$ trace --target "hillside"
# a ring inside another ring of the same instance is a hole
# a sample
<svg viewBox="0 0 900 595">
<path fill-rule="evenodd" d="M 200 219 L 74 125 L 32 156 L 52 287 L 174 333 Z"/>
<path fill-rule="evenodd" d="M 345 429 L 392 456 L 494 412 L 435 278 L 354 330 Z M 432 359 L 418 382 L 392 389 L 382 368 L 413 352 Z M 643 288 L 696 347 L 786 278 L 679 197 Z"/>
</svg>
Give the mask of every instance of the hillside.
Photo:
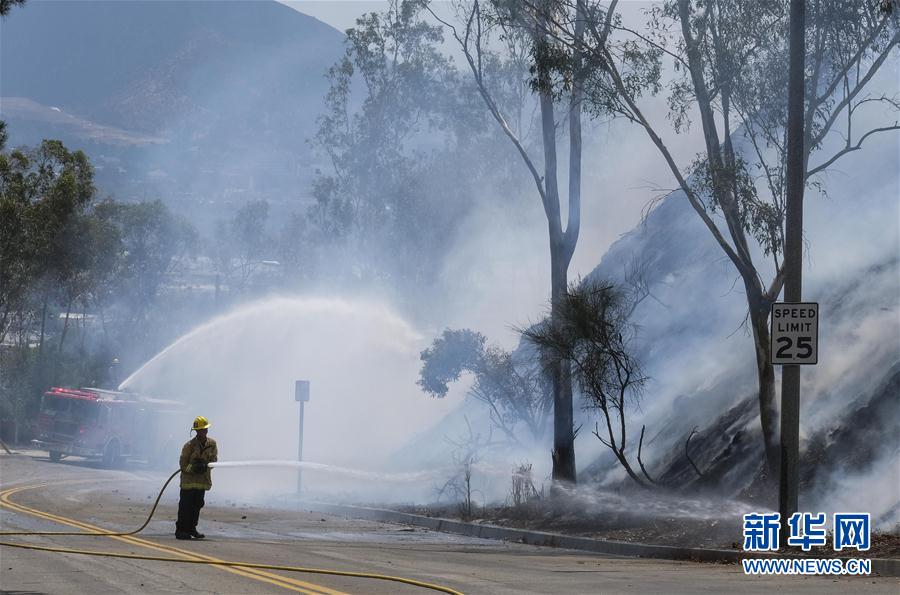
<svg viewBox="0 0 900 595">
<path fill-rule="evenodd" d="M 896 458 L 900 445 L 896 432 L 898 363 L 900 359 L 900 254 L 898 243 L 900 211 L 895 165 L 899 149 L 893 138 L 880 138 L 868 152 L 847 157 L 826 181 L 827 196 L 810 187 L 805 197 L 803 300 L 820 302 L 819 363 L 802 370 L 801 447 L 804 451 L 801 507 L 835 510 L 849 498 L 848 477 L 872 486 L 893 485 L 893 489 L 873 489 L 867 505 L 879 522 L 890 526 L 899 521 Z M 646 422 L 645 458 L 656 475 L 671 485 L 713 488 L 733 497 L 756 498 L 762 452 L 752 339 L 744 323 L 746 303 L 738 275 L 680 192 L 674 192 L 639 226 L 614 243 L 590 276 L 620 281 L 630 262 L 641 262 L 653 297 L 642 302 L 633 316 L 638 328 L 637 351 L 651 380 L 639 408 L 631 412 L 632 435 Z M 583 439 L 580 457 L 587 463 L 581 477 L 616 482 L 624 475 L 596 440 Z M 685 441 L 694 427 L 699 432 L 691 441 L 692 457 L 707 477 L 698 478 L 684 456 Z M 834 457 L 838 445 L 855 456 Z M 763 278 L 769 280 L 771 272 L 763 269 Z"/>
<path fill-rule="evenodd" d="M 315 167 L 308 144 L 327 84 L 323 74 L 342 52 L 343 35 L 329 26 L 276 2 L 171 2 L 142 0 L 134 2 L 81 1 L 77 2 L 34 1 L 13 12 L 3 21 L 0 72 L 0 114 L 9 123 L 10 145 L 33 144 L 47 137 L 61 138 L 69 145 L 85 149 L 97 166 L 100 189 L 124 199 L 160 198 L 176 203 L 236 203 L 259 197 L 280 200 L 302 198 Z"/>
<path fill-rule="evenodd" d="M 810 188 L 805 200 L 803 299 L 820 303 L 819 364 L 803 368 L 801 415 L 802 478 L 801 509 L 834 511 L 849 505 L 869 510 L 882 528 L 898 523 L 900 472 L 896 464 L 900 443 L 896 431 L 898 366 L 900 362 L 900 197 L 895 165 L 899 157 L 897 141 L 885 135 L 863 151 L 846 157 L 826 181 L 827 196 Z M 744 324 L 747 306 L 739 276 L 680 191 L 675 191 L 658 204 L 646 220 L 614 242 L 588 277 L 619 282 L 635 263 L 640 264 L 652 295 L 637 307 L 632 320 L 638 326 L 634 347 L 649 381 L 640 402 L 628 410 L 630 456 L 635 457 L 641 426 L 647 424 L 642 456 L 652 476 L 675 488 L 758 502 L 763 455 L 752 338 Z M 447 439 L 466 435 L 469 421 L 482 438 L 490 435 L 490 423 L 481 405 L 470 398 L 454 415 L 422 433 L 396 455 L 396 462 L 422 466 L 452 463 L 443 449 Z M 599 415 L 576 399 L 576 425 L 582 425 L 576 443 L 580 481 L 593 490 L 599 483 L 616 490 L 633 485 L 612 455 L 591 433 Z M 536 482 L 547 481 L 551 469 L 547 445 L 484 455 L 477 488 L 502 502 L 509 489 L 509 469 L 525 460 L 534 464 Z M 689 452 L 705 477 L 699 478 L 685 458 L 685 440 L 696 427 Z M 772 275 L 763 264 L 763 276 Z"/>
</svg>

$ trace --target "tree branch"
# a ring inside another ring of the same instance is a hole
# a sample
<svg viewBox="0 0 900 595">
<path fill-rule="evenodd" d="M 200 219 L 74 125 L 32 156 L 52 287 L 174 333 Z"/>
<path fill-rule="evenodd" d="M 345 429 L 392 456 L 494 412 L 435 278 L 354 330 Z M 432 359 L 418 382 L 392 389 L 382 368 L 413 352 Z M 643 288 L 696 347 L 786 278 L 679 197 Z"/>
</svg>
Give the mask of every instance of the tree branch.
<svg viewBox="0 0 900 595">
<path fill-rule="evenodd" d="M 476 17 L 480 19 L 480 11 L 478 1 L 476 0 L 468 17 L 465 39 L 461 38 L 455 26 L 437 16 L 427 3 L 425 7 L 435 20 L 451 30 L 453 36 L 457 41 L 461 48 L 472 72 L 479 92 L 489 111 L 519 153 L 532 176 L 542 201 L 546 208 L 547 199 L 543 184 L 543 179 L 534 164 L 528 153 L 503 116 L 488 89 L 483 79 L 483 73 L 480 66 L 481 61 L 480 40 L 477 40 L 478 65 L 472 54 L 469 45 L 471 30 L 471 24 Z"/>
<path fill-rule="evenodd" d="M 647 479 L 653 484 L 659 483 L 649 475 L 642 460 L 642 447 L 645 431 L 645 425 L 642 425 L 642 429 L 640 437 L 639 444 L 637 459 L 642 472 Z"/>
<path fill-rule="evenodd" d="M 689 453 L 689 445 L 692 438 L 697 432 L 698 434 L 698 430 L 695 426 L 692 430 L 685 443 L 685 455 L 688 461 L 696 473 L 700 478 L 704 478 L 704 473 L 699 469 L 691 457 Z"/>
<path fill-rule="evenodd" d="M 882 52 L 875 61 L 871 64 L 866 73 L 862 78 L 857 80 L 856 84 L 852 91 L 845 96 L 834 108 L 831 114 L 826 120 L 822 128 L 816 136 L 811 139 L 811 147 L 820 144 L 828 133 L 836 120 L 840 114 L 862 90 L 875 74 L 890 54 L 890 52 L 900 41 L 900 30 L 898 30 Z M 840 79 L 836 78 L 832 85 L 840 84 Z M 823 96 L 823 100 L 829 98 L 830 94 Z M 832 94 L 835 87 L 831 87 Z"/>
<path fill-rule="evenodd" d="M 826 161 L 820 165 L 809 170 L 806 175 L 807 179 L 823 171 L 845 155 L 858 150 L 862 148 L 862 145 L 866 138 L 876 133 L 894 130 L 900 130 L 900 125 L 895 124 L 891 126 L 876 128 L 869 131 L 860 138 L 856 145 L 846 147 L 836 153 Z"/>
</svg>

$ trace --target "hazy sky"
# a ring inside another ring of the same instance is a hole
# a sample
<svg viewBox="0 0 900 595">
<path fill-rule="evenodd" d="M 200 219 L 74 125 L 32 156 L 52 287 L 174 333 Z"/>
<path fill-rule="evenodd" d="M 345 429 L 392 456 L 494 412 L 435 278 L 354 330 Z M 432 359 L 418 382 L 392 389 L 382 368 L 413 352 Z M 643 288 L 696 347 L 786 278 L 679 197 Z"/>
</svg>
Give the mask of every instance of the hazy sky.
<svg viewBox="0 0 900 595">
<path fill-rule="evenodd" d="M 387 0 L 277 0 L 284 4 L 322 21 L 343 32 L 354 25 L 357 17 L 365 13 L 384 10 L 388 5 Z M 644 0 L 626 0 L 618 3 L 618 11 L 627 19 L 638 13 L 643 8 L 651 3 Z M 432 1 L 432 7 L 437 14 L 452 20 L 453 3 L 447 0 Z"/>
<path fill-rule="evenodd" d="M 315 18 L 329 25 L 342 32 L 354 26 L 357 18 L 366 13 L 382 11 L 388 7 L 388 1 L 382 0 L 277 0 L 284 4 Z M 453 4 L 448 1 L 432 1 L 432 9 L 439 15 L 449 21 L 453 21 Z M 456 44 L 449 35 L 445 35 L 444 52 L 456 59 L 462 60 L 462 55 Z"/>
<path fill-rule="evenodd" d="M 380 0 L 278 0 L 297 10 L 320 20 L 343 32 L 354 25 L 357 17 L 364 13 L 383 10 L 387 6 L 388 2 Z"/>
</svg>

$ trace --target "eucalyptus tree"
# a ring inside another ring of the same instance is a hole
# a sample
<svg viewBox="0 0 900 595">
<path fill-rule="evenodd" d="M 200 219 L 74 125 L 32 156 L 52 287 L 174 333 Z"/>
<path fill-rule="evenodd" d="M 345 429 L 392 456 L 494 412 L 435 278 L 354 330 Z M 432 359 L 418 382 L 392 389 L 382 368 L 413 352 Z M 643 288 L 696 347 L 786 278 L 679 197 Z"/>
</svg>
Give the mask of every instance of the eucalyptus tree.
<svg viewBox="0 0 900 595">
<path fill-rule="evenodd" d="M 102 222 L 113 227 L 119 238 L 119 259 L 113 296 L 109 300 L 124 308 L 126 324 L 122 331 L 129 336 L 129 342 L 153 333 L 151 321 L 156 316 L 162 314 L 157 307 L 160 294 L 179 261 L 191 251 L 197 241 L 196 230 L 185 220 L 173 212 L 160 200 L 129 204 L 106 200 L 96 205 L 93 211 L 95 216 Z"/>
<path fill-rule="evenodd" d="M 33 309 L 30 302 L 37 295 L 40 324 L 40 348 L 42 352 L 48 306 L 59 290 L 78 273 L 76 263 L 72 260 L 71 247 L 66 245 L 64 231 L 79 216 L 84 213 L 94 196 L 93 169 L 86 155 L 80 151 L 69 151 L 60 141 L 45 140 L 36 148 L 0 152 L 0 340 L 4 336 L 14 318 L 21 324 Z"/>
<path fill-rule="evenodd" d="M 315 203 L 309 211 L 310 233 L 315 233 L 320 258 L 327 259 L 319 271 L 335 270 L 340 277 L 367 282 L 386 281 L 411 293 L 431 284 L 458 225 L 470 208 L 481 184 L 490 176 L 489 165 L 494 162 L 486 146 L 492 141 L 469 106 L 468 87 L 459 84 L 459 74 L 441 50 L 442 30 L 421 18 L 421 5 L 409 0 L 392 0 L 384 11 L 364 14 L 347 33 L 344 55 L 327 72 L 330 85 L 313 143 L 326 161 L 312 185 Z"/>
<path fill-rule="evenodd" d="M 649 9 L 646 29 L 626 27 L 618 17 L 612 17 L 613 36 L 607 32 L 615 0 L 607 6 L 592 2 L 586 9 L 586 37 L 570 22 L 548 16 L 548 33 L 567 47 L 586 47 L 594 65 L 586 87 L 586 104 L 591 111 L 619 113 L 644 129 L 697 215 L 740 275 L 748 306 L 748 322 L 754 341 L 760 416 L 769 477 L 774 477 L 779 453 L 775 376 L 770 360 L 769 319 L 771 304 L 777 300 L 784 286 L 785 171 L 786 165 L 788 18 L 788 0 L 668 0 Z M 880 106 L 896 112 L 900 106 L 899 96 L 871 90 L 872 80 L 900 42 L 897 1 L 876 3 L 851 0 L 810 0 L 807 12 L 807 41 L 803 168 L 805 183 L 824 190 L 824 174 L 844 156 L 860 149 L 872 135 L 898 131 L 897 121 L 887 118 L 881 125 L 860 126 L 861 115 Z M 705 148 L 690 165 L 679 164 L 663 137 L 664 126 L 683 133 L 698 112 Z M 660 91 L 662 83 L 668 86 L 670 111 L 666 122 L 654 118 L 642 105 L 640 93 Z M 674 67 L 674 78 L 665 82 L 662 67 L 666 62 Z M 840 144 L 829 141 L 842 136 Z"/>
<path fill-rule="evenodd" d="M 559 314 L 559 303 L 567 292 L 568 270 L 580 233 L 582 160 L 582 115 L 586 69 L 584 47 L 586 3 L 579 0 L 572 6 L 553 0 L 541 0 L 535 4 L 502 0 L 483 2 L 476 0 L 462 0 L 454 4 L 457 15 L 456 23 L 442 19 L 433 10 L 431 14 L 449 30 L 462 51 L 487 111 L 517 151 L 540 200 L 547 220 L 549 241 L 551 278 L 551 320 L 556 321 Z M 499 98 L 495 66 L 522 56 L 521 47 L 526 49 L 531 75 L 527 82 L 537 98 L 540 114 L 541 145 L 538 152 L 531 148 L 516 125 L 515 114 L 507 110 Z M 560 359 L 550 370 L 554 410 L 554 431 L 552 455 L 554 481 L 573 482 L 577 480 L 574 444 L 575 437 L 570 362 Z M 560 189 L 559 144 L 558 133 L 561 126 L 566 129 L 568 140 L 568 190 L 566 194 L 567 220 L 564 226 L 562 196 Z M 571 22 L 574 27 L 571 45 L 562 44 L 552 32 L 556 20 Z M 600 34 L 609 34 L 609 25 Z"/>
<path fill-rule="evenodd" d="M 272 246 L 273 240 L 268 230 L 270 206 L 265 199 L 248 202 L 240 207 L 230 219 L 218 221 L 213 241 L 214 259 L 217 275 L 221 275 L 232 291 L 245 292 L 254 274 L 265 260 L 273 258 L 277 251 Z"/>
</svg>

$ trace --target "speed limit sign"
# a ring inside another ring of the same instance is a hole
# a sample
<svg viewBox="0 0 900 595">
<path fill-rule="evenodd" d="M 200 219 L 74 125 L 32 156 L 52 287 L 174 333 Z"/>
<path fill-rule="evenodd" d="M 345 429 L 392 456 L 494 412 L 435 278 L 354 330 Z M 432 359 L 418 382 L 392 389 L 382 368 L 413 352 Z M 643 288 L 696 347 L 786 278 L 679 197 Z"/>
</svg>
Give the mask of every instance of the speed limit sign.
<svg viewBox="0 0 900 595">
<path fill-rule="evenodd" d="M 810 302 L 803 303 L 780 302 L 772 304 L 771 319 L 771 364 L 776 365 L 812 365 L 817 364 L 818 314 L 818 303 Z"/>
</svg>

